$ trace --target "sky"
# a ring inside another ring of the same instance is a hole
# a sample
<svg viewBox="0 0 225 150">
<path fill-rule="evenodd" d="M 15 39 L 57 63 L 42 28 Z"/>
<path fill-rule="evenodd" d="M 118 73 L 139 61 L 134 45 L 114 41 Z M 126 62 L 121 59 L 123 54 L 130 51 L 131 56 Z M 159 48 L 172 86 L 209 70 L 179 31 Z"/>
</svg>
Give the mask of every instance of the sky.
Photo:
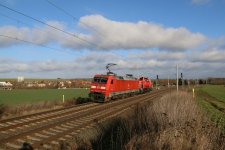
<svg viewBox="0 0 225 150">
<path fill-rule="evenodd" d="M 184 78 L 191 79 L 214 77 L 225 77 L 225 0 L 157 0 L 115 0 L 111 1 L 99 0 L 69 0 L 65 1 L 59 0 L 0 0 L 0 78 L 14 78 L 21 76 L 28 78 L 90 78 L 97 74 L 106 74 L 105 66 L 109 63 L 115 63 L 111 70 L 119 75 L 132 74 L 136 76 L 145 76 L 155 79 L 158 74 L 160 78 L 176 78 L 176 66 L 178 63 L 179 69 L 179 73 L 183 73 Z"/>
</svg>

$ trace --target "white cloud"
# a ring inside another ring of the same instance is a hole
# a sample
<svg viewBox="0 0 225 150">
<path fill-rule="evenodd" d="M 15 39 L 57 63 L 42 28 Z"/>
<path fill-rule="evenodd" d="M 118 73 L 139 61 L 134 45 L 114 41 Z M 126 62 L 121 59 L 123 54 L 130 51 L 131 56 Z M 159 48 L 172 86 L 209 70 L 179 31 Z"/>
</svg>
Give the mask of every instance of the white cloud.
<svg viewBox="0 0 225 150">
<path fill-rule="evenodd" d="M 93 77 L 94 75 L 99 73 L 102 74 L 106 73 L 105 65 L 110 62 L 118 64 L 116 66 L 112 67 L 112 71 L 118 73 L 116 74 L 123 75 L 129 73 L 136 75 L 134 76 L 142 75 L 154 77 L 159 74 L 161 78 L 167 78 L 168 75 L 171 78 L 175 78 L 176 68 L 176 64 L 179 64 L 179 70 L 184 74 L 186 78 L 198 78 L 212 76 L 221 76 L 225 75 L 224 69 L 225 71 L 224 61 L 216 61 L 212 63 L 208 63 L 208 60 L 205 58 L 207 61 L 200 60 L 196 61 L 191 60 L 188 53 L 170 53 L 162 51 L 147 51 L 147 56 L 145 52 L 134 52 L 127 56 L 111 53 L 113 52 L 90 52 L 82 56 L 78 56 L 72 60 L 57 60 L 35 61 L 22 61 L 16 60 L 0 59 L 0 70 L 1 76 L 20 74 L 21 75 L 28 74 L 29 76 L 40 77 L 48 76 L 49 77 L 66 77 L 70 78 L 79 77 Z M 200 54 L 198 58 L 201 58 Z M 167 55 L 169 58 L 168 60 Z"/>
<path fill-rule="evenodd" d="M 161 25 L 148 22 L 140 21 L 136 23 L 124 22 L 119 22 L 110 20 L 99 15 L 93 15 L 89 16 L 81 17 L 80 22 L 84 23 L 88 25 L 93 28 L 88 28 L 94 35 L 100 33 L 101 37 L 95 38 L 95 41 L 99 43 L 99 48 L 108 49 L 129 49 L 138 48 L 142 49 L 149 48 L 169 49 L 176 50 L 182 50 L 186 49 L 193 48 L 200 45 L 205 39 L 205 37 L 199 33 L 192 33 L 185 28 L 182 27 L 178 28 L 166 28 Z M 82 23 L 81 26 L 85 27 Z M 96 30 L 91 30 L 94 28 Z"/>
<path fill-rule="evenodd" d="M 29 62 L 14 60 L 10 60 L 4 59 L 2 61 L 1 59 L 0 70 L 1 73 L 18 72 L 41 72 L 56 71 L 60 71 L 62 69 L 66 69 L 64 65 L 66 64 L 54 61 L 38 62 L 33 61 Z"/>
<path fill-rule="evenodd" d="M 59 44 L 59 45 L 68 47 L 76 49 L 85 48 L 87 43 L 84 42 L 67 34 L 60 32 L 47 26 L 40 27 L 36 28 L 30 28 L 24 27 L 20 28 L 13 26 L 4 26 L 0 28 L 0 47 L 6 47 L 21 44 L 28 44 L 20 40 L 21 40 L 28 41 L 33 43 L 47 45 L 45 44 L 54 43 L 52 42 Z M 57 28 L 61 30 L 66 30 L 66 28 L 64 24 L 59 22 L 53 21 L 49 21 L 48 24 Z M 88 37 L 87 35 L 79 34 L 80 37 L 86 38 Z M 20 39 L 18 40 L 12 39 L 9 37 L 16 38 Z M 1 36 L 2 35 L 7 36 L 10 38 L 8 38 Z M 66 31 L 69 32 L 71 31 Z"/>
<path fill-rule="evenodd" d="M 136 54 L 138 53 L 136 53 L 128 55 L 129 60 L 130 59 L 134 59 L 138 58 L 144 60 L 150 60 L 154 59 L 162 61 L 168 60 L 173 61 L 173 60 L 177 61 L 178 60 L 185 59 L 186 56 L 184 52 L 170 52 L 166 51 L 168 52 L 160 51 L 148 51 L 150 50 L 146 51 Z"/>
<path fill-rule="evenodd" d="M 30 30 L 27 28 L 19 28 L 12 26 L 2 26 L 4 27 L 0 27 L 0 35 L 3 35 L 13 37 L 20 39 L 26 40 L 29 39 Z M 18 41 L 3 37 L 0 36 L 0 47 L 5 47 L 18 44 L 21 42 Z"/>
<path fill-rule="evenodd" d="M 161 25 L 148 22 L 140 21 L 136 23 L 124 22 L 113 21 L 103 17 L 99 15 L 92 15 L 88 16 L 85 16 L 80 19 L 79 25 L 84 28 L 87 28 L 90 34 L 84 34 L 79 32 L 75 32 L 74 35 L 79 37 L 79 38 L 57 31 L 47 26 L 37 28 L 19 28 L 12 26 L 6 26 L 0 27 L 0 35 L 6 35 L 11 37 L 15 37 L 19 39 L 30 41 L 39 44 L 48 44 L 54 42 L 62 46 L 74 49 L 110 50 L 125 49 L 142 49 L 153 48 L 171 50 L 183 50 L 195 48 L 202 44 L 206 40 L 205 36 L 199 33 L 193 33 L 183 27 L 177 28 L 167 28 Z M 18 41 L 1 37 L 0 46 L 1 47 L 9 46 L 24 43 Z M 58 28 L 67 32 L 72 33 L 72 29 L 68 30 L 63 23 L 54 21 L 49 21 L 47 23 Z M 88 28 L 84 24 L 90 26 Z"/>
<path fill-rule="evenodd" d="M 218 62 L 225 62 L 225 49 L 219 49 L 215 47 L 213 48 L 207 49 L 203 51 L 199 51 L 198 53 L 194 53 L 194 56 L 191 57 L 192 61 L 197 62 L 205 62 L 209 63 Z"/>
</svg>

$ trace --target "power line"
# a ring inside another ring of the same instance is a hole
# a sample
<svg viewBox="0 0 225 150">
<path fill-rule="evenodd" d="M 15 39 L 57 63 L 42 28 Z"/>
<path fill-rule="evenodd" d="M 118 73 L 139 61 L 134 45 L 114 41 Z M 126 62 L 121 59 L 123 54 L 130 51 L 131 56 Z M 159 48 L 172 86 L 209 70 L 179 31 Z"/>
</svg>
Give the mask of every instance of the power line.
<svg viewBox="0 0 225 150">
<path fill-rule="evenodd" d="M 71 17 L 75 20 L 79 21 L 79 19 L 75 17 L 74 16 L 63 9 L 56 5 L 52 2 L 48 0 L 46 0 L 49 4 L 53 6 L 67 15 Z"/>
<path fill-rule="evenodd" d="M 12 17 L 4 14 L 2 13 L 0 13 L 0 15 L 11 20 L 13 20 L 18 23 L 24 24 L 25 25 L 29 26 L 31 25 L 22 21 Z M 49 31 L 41 30 L 41 27 L 34 26 L 33 28 L 35 28 L 41 32 L 43 33 L 50 34 L 50 32 Z"/>
<path fill-rule="evenodd" d="M 25 14 L 21 12 L 8 7 L 9 6 L 6 6 L 0 3 L 0 6 L 5 8 L 9 10 L 19 14 L 28 18 L 35 21 L 48 26 L 56 30 L 64 33 L 76 38 L 89 44 L 90 45 L 95 46 L 96 48 L 99 46 L 94 43 L 88 41 L 82 38 L 81 38 L 77 35 L 73 33 L 68 32 L 64 30 L 63 30 L 51 25 L 44 22 L 35 18 Z"/>
<path fill-rule="evenodd" d="M 2 13 L 0 13 L 0 15 L 11 20 L 14 20 L 15 22 L 29 26 L 31 25 L 22 21 L 12 17 L 4 14 Z M 44 33 L 50 34 L 49 33 L 51 32 L 41 30 L 41 28 L 39 27 L 34 26 L 34 28 L 35 28 Z"/>
<path fill-rule="evenodd" d="M 33 45 L 38 46 L 39 46 L 50 49 L 55 50 L 62 52 L 66 52 L 67 51 L 63 51 L 59 49 L 51 47 L 41 44 L 39 44 L 29 41 L 17 38 L 18 37 L 13 37 L 6 35 L 4 35 L 0 34 L 0 37 L 2 37 L 15 40 L 18 41 L 19 41 Z"/>
<path fill-rule="evenodd" d="M 0 13 L 0 15 L 12 20 L 13 20 L 19 23 L 26 25 L 28 25 L 28 24 L 23 22 L 19 20 L 9 16 L 2 13 Z"/>
<path fill-rule="evenodd" d="M 87 24 L 83 22 L 81 22 L 78 18 L 74 16 L 70 13 L 64 9 L 58 6 L 49 0 L 46 0 L 48 3 L 57 9 L 61 11 L 68 16 L 72 18 L 78 22 L 79 22 L 85 26 L 93 30 L 97 33 L 101 35 L 102 36 L 103 36 L 102 33 L 101 33 L 94 28 Z"/>
<path fill-rule="evenodd" d="M 12 20 L 13 20 L 17 22 L 22 24 L 30 26 L 29 25 L 29 24 L 19 20 L 10 16 L 6 15 L 2 13 L 0 13 L 0 15 Z M 43 45 L 42 46 L 42 47 L 45 46 L 43 47 L 48 48 L 56 50 L 61 52 L 65 52 L 70 53 L 69 51 L 64 51 L 66 50 L 63 51 L 58 49 L 52 48 L 41 44 L 37 46 Z M 49 34 L 51 32 L 41 30 L 41 28 L 39 27 L 35 27 L 34 25 L 34 29 L 35 28 L 41 32 Z M 25 40 L 22 40 L 14 37 L 10 37 L 11 38 L 15 40 L 16 40 L 16 39 L 20 41 L 25 42 Z M 0 35 L 2 36 L 9 38 L 9 37 L 10 36 Z M 26 43 L 30 42 L 28 43 L 31 44 L 31 42 L 30 41 L 26 41 Z M 33 44 L 38 45 L 36 43 L 32 43 Z"/>
</svg>

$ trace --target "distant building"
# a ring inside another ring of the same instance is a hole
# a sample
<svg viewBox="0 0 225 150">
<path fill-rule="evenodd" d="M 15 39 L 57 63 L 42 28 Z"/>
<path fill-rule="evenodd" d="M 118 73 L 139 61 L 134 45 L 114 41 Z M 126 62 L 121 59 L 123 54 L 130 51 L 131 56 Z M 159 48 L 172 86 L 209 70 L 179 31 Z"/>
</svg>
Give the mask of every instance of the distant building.
<svg viewBox="0 0 225 150">
<path fill-rule="evenodd" d="M 36 86 L 32 83 L 29 83 L 28 82 L 27 87 L 31 88 L 29 87 L 33 87 Z"/>
<path fill-rule="evenodd" d="M 13 85 L 14 84 L 12 84 L 9 82 L 0 82 L 0 88 L 2 89 L 11 90 Z"/>
<path fill-rule="evenodd" d="M 39 82 L 38 87 L 46 87 L 46 84 L 44 83 L 40 83 Z"/>
<path fill-rule="evenodd" d="M 17 82 L 23 82 L 24 81 L 24 77 L 20 76 L 18 77 L 17 78 Z"/>
<path fill-rule="evenodd" d="M 59 82 L 59 87 L 64 87 L 64 82 L 60 81 L 62 82 Z"/>
</svg>

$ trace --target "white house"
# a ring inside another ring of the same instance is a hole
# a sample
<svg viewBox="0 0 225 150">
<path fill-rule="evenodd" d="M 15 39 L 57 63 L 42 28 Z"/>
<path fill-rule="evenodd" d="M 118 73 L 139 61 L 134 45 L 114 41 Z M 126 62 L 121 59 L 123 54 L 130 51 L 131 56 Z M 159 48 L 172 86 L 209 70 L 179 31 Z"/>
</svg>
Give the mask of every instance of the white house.
<svg viewBox="0 0 225 150">
<path fill-rule="evenodd" d="M 0 82 L 0 88 L 4 89 L 8 89 L 11 90 L 13 85 L 9 82 Z"/>
</svg>

